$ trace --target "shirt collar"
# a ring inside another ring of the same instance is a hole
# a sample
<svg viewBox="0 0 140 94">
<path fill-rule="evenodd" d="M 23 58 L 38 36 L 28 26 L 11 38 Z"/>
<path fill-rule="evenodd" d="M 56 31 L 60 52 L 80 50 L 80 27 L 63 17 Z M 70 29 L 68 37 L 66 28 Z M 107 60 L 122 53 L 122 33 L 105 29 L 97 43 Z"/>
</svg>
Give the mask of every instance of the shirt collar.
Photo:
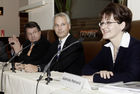
<svg viewBox="0 0 140 94">
<path fill-rule="evenodd" d="M 61 45 L 61 49 L 62 49 L 66 40 L 70 34 L 69 32 L 66 37 L 61 40 L 62 41 Z M 59 40 L 60 42 L 60 39 Z"/>
<path fill-rule="evenodd" d="M 128 48 L 130 41 L 130 34 L 127 32 L 125 32 L 122 37 L 122 39 L 120 43 L 120 46 L 126 48 Z M 108 47 L 112 47 L 113 46 L 111 42 L 108 43 L 103 46 Z"/>
</svg>

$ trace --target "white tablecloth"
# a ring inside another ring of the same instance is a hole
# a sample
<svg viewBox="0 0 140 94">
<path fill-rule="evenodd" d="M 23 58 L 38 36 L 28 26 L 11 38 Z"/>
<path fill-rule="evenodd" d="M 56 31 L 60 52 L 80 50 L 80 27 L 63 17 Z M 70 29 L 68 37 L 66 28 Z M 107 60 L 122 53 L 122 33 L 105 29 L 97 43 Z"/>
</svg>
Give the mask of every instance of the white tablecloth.
<svg viewBox="0 0 140 94">
<path fill-rule="evenodd" d="M 36 81 L 39 77 L 41 73 L 28 73 L 16 71 L 18 72 L 14 73 L 10 71 L 6 71 L 4 72 L 3 81 L 3 86 L 5 93 L 6 94 L 36 94 L 36 88 L 37 81 Z M 89 94 L 93 94 L 94 91 L 94 94 L 98 94 L 97 92 L 99 91 L 95 90 L 91 91 L 84 90 L 78 91 L 74 91 L 61 85 L 60 80 L 62 76 L 62 73 L 56 72 L 52 72 L 51 75 L 52 75 L 53 81 L 52 81 L 47 85 L 46 86 L 45 76 L 40 82 L 38 86 L 38 92 L 37 94 L 87 94 L 85 93 Z"/>
<path fill-rule="evenodd" d="M 94 83 L 90 83 L 91 87 L 92 87 L 92 91 L 86 90 L 87 89 L 83 89 L 80 91 L 76 91 L 69 88 L 64 87 L 61 83 L 60 80 L 62 76 L 63 73 L 57 72 L 51 72 L 51 73 L 53 80 L 47 85 L 46 86 L 46 81 L 43 79 L 47 78 L 45 76 L 40 82 L 38 88 L 38 92 L 37 94 L 122 94 L 122 92 L 119 91 L 119 89 L 115 89 L 115 93 L 112 87 L 112 90 L 110 87 L 106 89 L 107 88 L 102 88 L 101 87 L 107 86 L 104 84 Z M 28 73 L 16 71 L 18 72 L 14 73 L 10 71 L 6 71 L 4 72 L 3 81 L 3 86 L 5 93 L 6 94 L 36 94 L 36 89 L 37 80 L 42 73 Z M 140 94 L 140 91 L 139 93 L 137 92 L 123 92 L 123 93 L 124 94 Z"/>
</svg>

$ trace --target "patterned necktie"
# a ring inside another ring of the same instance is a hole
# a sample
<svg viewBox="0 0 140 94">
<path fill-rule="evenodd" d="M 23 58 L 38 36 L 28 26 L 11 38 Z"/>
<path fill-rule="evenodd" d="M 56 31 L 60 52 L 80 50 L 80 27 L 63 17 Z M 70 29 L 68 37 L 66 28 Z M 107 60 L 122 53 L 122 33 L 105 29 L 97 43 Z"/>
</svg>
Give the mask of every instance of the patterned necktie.
<svg viewBox="0 0 140 94">
<path fill-rule="evenodd" d="M 30 55 L 34 46 L 34 44 L 32 44 L 27 54 L 27 56 L 31 56 Z"/>
<path fill-rule="evenodd" d="M 60 39 L 58 46 L 57 57 L 57 61 L 58 61 L 60 53 L 61 53 L 61 45 L 62 41 Z"/>
</svg>

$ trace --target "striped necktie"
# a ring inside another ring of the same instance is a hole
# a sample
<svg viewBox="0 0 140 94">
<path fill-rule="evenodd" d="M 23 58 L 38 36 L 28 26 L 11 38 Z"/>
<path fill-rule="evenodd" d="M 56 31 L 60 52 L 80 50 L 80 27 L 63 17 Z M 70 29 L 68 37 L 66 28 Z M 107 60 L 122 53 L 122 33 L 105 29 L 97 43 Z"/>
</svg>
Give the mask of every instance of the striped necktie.
<svg viewBox="0 0 140 94">
<path fill-rule="evenodd" d="M 57 61 L 58 61 L 60 53 L 61 53 L 61 45 L 62 41 L 60 39 L 58 46 L 57 57 Z"/>
</svg>

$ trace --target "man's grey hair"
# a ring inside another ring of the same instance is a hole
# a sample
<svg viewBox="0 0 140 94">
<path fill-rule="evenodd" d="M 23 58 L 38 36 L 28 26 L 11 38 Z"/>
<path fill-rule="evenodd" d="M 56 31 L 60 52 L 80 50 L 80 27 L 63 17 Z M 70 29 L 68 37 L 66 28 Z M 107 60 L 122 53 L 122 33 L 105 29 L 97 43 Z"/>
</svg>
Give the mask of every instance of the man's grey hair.
<svg viewBox="0 0 140 94">
<path fill-rule="evenodd" d="M 66 13 L 62 12 L 59 13 L 54 16 L 54 21 L 56 17 L 65 17 L 67 21 L 67 23 L 71 24 L 70 18 Z"/>
</svg>

